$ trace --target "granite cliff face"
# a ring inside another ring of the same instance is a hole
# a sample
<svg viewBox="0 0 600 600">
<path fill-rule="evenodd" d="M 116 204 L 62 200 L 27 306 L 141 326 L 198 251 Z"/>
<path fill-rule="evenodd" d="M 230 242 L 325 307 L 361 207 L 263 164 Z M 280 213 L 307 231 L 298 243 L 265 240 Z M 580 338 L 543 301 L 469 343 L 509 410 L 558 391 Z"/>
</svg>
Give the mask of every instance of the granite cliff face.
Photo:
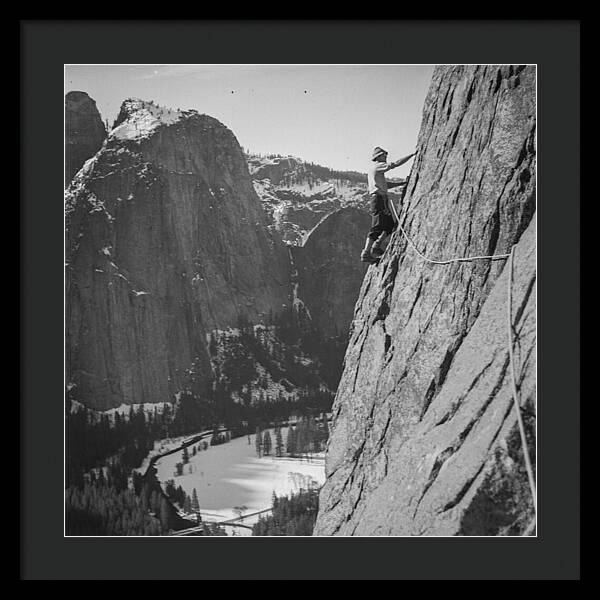
<svg viewBox="0 0 600 600">
<path fill-rule="evenodd" d="M 302 246 L 290 246 L 296 276 L 295 296 L 300 299 L 310 315 L 312 322 L 327 335 L 345 334 L 351 324 L 356 301 L 367 266 L 358 260 L 370 225 L 370 216 L 363 210 L 351 207 L 339 209 L 325 217 L 310 233 Z"/>
<path fill-rule="evenodd" d="M 334 404 L 334 421 L 326 459 L 327 480 L 322 490 L 315 535 L 521 535 L 532 531 L 533 509 L 511 395 L 507 339 L 507 260 L 482 260 L 438 266 L 423 261 L 397 231 L 379 265 L 369 267 L 357 302 L 343 373 Z M 512 288 L 512 312 L 517 383 L 527 431 L 529 451 L 535 461 L 535 362 L 536 350 L 535 291 L 535 68 L 526 66 L 461 66 L 436 68 L 425 105 L 415 161 L 399 218 L 419 250 L 434 259 L 508 253 L 516 244 Z"/>
<path fill-rule="evenodd" d="M 277 314 L 289 301 L 291 291 L 288 252 L 279 238 L 268 231 L 266 218 L 252 185 L 244 155 L 232 132 L 215 119 L 192 111 L 171 111 L 147 102 L 127 100 L 102 149 L 81 169 L 66 192 L 66 313 L 67 383 L 77 388 L 77 398 L 95 408 L 105 409 L 125 403 L 163 402 L 184 388 L 208 385 L 212 376 L 206 344 L 207 332 L 234 326 L 241 316 L 259 324 L 271 310 Z"/>
<path fill-rule="evenodd" d="M 106 137 L 106 130 L 95 102 L 85 92 L 73 91 L 66 94 L 65 101 L 65 188 L 77 171 L 83 166 L 84 162 L 96 154 Z"/>
</svg>

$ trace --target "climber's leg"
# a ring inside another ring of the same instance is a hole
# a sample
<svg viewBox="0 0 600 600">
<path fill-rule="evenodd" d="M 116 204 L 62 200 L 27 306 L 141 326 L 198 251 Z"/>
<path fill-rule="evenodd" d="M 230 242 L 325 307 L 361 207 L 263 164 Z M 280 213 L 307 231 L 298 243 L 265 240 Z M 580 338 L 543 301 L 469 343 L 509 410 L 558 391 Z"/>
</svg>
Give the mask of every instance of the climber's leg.
<svg viewBox="0 0 600 600">
<path fill-rule="evenodd" d="M 379 234 L 372 247 L 372 254 L 375 256 L 381 256 L 384 252 L 383 245 L 387 237 L 392 233 L 396 226 L 395 221 L 391 214 L 384 213 L 379 216 Z"/>
<path fill-rule="evenodd" d="M 372 219 L 371 227 L 363 250 L 361 254 L 361 261 L 371 262 L 378 257 L 372 254 L 372 248 L 376 245 L 377 241 L 384 232 L 386 215 L 384 214 L 385 204 L 384 205 L 385 196 L 375 193 L 370 196 L 370 208 Z"/>
</svg>

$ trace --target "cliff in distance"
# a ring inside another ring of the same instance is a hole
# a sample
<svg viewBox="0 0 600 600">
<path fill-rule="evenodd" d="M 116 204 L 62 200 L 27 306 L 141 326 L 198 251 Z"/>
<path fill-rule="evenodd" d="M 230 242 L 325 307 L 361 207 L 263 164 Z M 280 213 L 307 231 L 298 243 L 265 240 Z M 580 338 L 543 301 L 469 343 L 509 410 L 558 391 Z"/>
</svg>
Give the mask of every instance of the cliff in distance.
<svg viewBox="0 0 600 600">
<path fill-rule="evenodd" d="M 94 100 L 89 97 L 87 93 L 78 91 L 70 91 L 65 98 L 65 188 L 76 173 L 88 159 L 95 155 L 100 148 L 107 134 L 105 127 Z"/>
<path fill-rule="evenodd" d="M 206 345 L 207 332 L 234 326 L 241 316 L 260 323 L 270 311 L 277 313 L 288 303 L 291 294 L 288 251 L 279 238 L 268 230 L 266 216 L 252 186 L 245 158 L 233 133 L 214 118 L 191 111 L 175 111 L 134 99 L 126 101 L 102 149 L 84 165 L 66 191 L 66 313 L 67 382 L 78 389 L 78 396 L 96 408 L 105 409 L 125 403 L 163 402 L 190 385 L 206 386 L 212 377 Z"/>
<path fill-rule="evenodd" d="M 267 156 L 248 154 L 248 162 L 249 168 L 255 189 L 271 222 L 270 227 L 278 231 L 287 244 L 299 246 L 303 245 L 312 229 L 322 220 L 336 210 L 349 207 L 367 211 L 368 203 L 365 197 L 367 191 L 366 174 L 349 171 L 337 171 L 290 156 L 271 155 Z"/>
<path fill-rule="evenodd" d="M 298 352 L 297 361 L 327 370 L 321 374 L 329 387 L 336 382 L 354 306 L 366 268 L 358 259 L 369 223 L 365 198 L 365 175 L 349 172 L 339 172 L 292 158 L 269 158 L 244 155 L 232 132 L 214 118 L 191 111 L 171 110 L 139 99 L 126 100 L 106 140 L 98 142 L 98 153 L 82 153 L 75 177 L 66 191 L 66 326 L 67 386 L 73 398 L 101 411 L 127 404 L 173 402 L 183 391 L 202 396 L 222 375 L 207 346 L 209 338 L 230 346 L 240 323 L 264 325 L 280 315 L 302 312 L 324 343 L 319 356 L 305 357 L 300 349 L 283 344 L 287 355 Z M 92 100 L 81 91 L 67 94 L 66 128 L 70 131 L 91 131 L 101 119 Z M 273 380 L 271 393 L 295 396 L 299 392 Z M 292 380 L 315 382 L 318 373 L 296 373 Z M 254 374 L 241 388 L 251 398 Z M 282 344 L 274 330 L 270 332 L 274 349 Z M 330 350 L 335 356 L 328 358 L 322 354 Z M 265 368 L 258 360 L 257 374 Z"/>
<path fill-rule="evenodd" d="M 327 481 L 322 489 L 315 535 L 522 535 L 533 531 L 534 513 L 512 398 L 507 337 L 507 260 L 480 260 L 443 265 L 427 263 L 396 231 L 379 265 L 369 267 L 357 302 L 344 367 L 333 408 L 334 420 L 326 458 Z M 454 66 L 436 67 L 425 103 L 418 150 L 399 219 L 418 249 L 432 260 L 507 253 L 516 246 L 511 286 L 516 379 L 525 422 L 529 452 L 535 462 L 535 369 L 536 347 L 535 298 L 535 68 L 528 66 Z"/>
<path fill-rule="evenodd" d="M 247 154 L 250 173 L 255 189 L 269 218 L 269 227 L 278 233 L 289 246 L 293 281 L 294 304 L 309 315 L 313 324 L 327 335 L 346 335 L 353 316 L 354 307 L 367 265 L 358 261 L 370 224 L 366 174 L 352 171 L 338 171 L 291 156 Z M 397 203 L 399 196 L 392 191 L 391 195 Z"/>
<path fill-rule="evenodd" d="M 308 235 L 302 246 L 291 246 L 290 250 L 296 275 L 295 292 L 310 316 L 312 323 L 322 331 L 330 335 L 346 335 L 353 317 L 354 307 L 366 270 L 367 265 L 358 260 L 370 225 L 370 216 L 362 209 L 351 207 L 345 207 L 337 210 L 323 218 L 319 223 Z"/>
</svg>

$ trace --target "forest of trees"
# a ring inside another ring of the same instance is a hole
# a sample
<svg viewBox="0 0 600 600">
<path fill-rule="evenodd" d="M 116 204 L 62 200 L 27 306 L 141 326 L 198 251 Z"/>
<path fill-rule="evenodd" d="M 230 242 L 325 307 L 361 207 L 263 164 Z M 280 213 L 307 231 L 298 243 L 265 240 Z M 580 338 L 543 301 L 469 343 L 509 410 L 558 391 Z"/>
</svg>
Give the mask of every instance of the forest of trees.
<svg viewBox="0 0 600 600">
<path fill-rule="evenodd" d="M 165 494 L 169 499 L 187 514 L 197 514 L 197 520 L 200 521 L 200 504 L 196 488 L 193 488 L 192 495 L 187 494 L 181 486 L 175 486 L 175 481 L 171 479 L 166 481 L 165 488 Z"/>
<path fill-rule="evenodd" d="M 101 415 L 85 409 L 68 410 L 65 416 L 66 438 L 66 492 L 65 496 L 66 531 L 68 535 L 161 535 L 190 524 L 178 516 L 174 502 L 183 510 L 192 505 L 194 499 L 187 497 L 181 488 L 168 488 L 168 493 L 164 493 L 152 471 L 144 476 L 135 471 L 153 447 L 155 440 L 163 438 L 180 428 L 181 424 L 166 404 L 164 412 L 145 413 L 132 407 L 128 418 L 115 413 L 113 421 L 106 413 Z M 229 438 L 216 430 L 211 442 L 222 443 Z M 222 528 L 206 527 L 205 535 L 223 535 Z M 182 461 L 189 460 L 189 451 L 186 447 L 182 453 Z"/>
<path fill-rule="evenodd" d="M 239 334 L 219 339 L 211 338 L 209 345 L 216 367 L 217 379 L 214 385 L 206 385 L 181 392 L 176 400 L 150 412 L 132 407 L 127 415 L 100 413 L 83 408 L 73 409 L 74 392 L 68 392 L 65 408 L 65 462 L 67 533 L 74 535 L 161 535 L 181 525 L 175 506 L 186 509 L 192 506 L 193 498 L 182 496 L 177 487 L 166 494 L 149 479 L 144 486 L 135 472 L 158 440 L 213 428 L 210 445 L 225 443 L 230 439 L 285 422 L 291 414 L 305 415 L 284 441 L 281 429 L 260 437 L 258 447 L 261 454 L 281 456 L 285 453 L 294 455 L 323 450 L 328 434 L 311 415 L 329 411 L 341 371 L 345 339 L 324 337 L 299 315 L 290 309 L 277 315 L 269 314 L 267 326 L 255 327 L 241 316 L 238 324 Z M 188 462 L 190 449 L 182 452 L 180 473 Z M 192 453 L 207 447 L 207 442 L 191 448 Z M 231 432 L 221 433 L 218 426 L 225 426 Z M 262 371 L 257 373 L 257 364 L 261 365 Z"/>
<path fill-rule="evenodd" d="M 253 426 L 256 422 L 281 420 L 293 413 L 302 413 L 329 411 L 333 400 L 332 390 L 336 389 L 342 372 L 344 351 L 347 343 L 347 335 L 326 336 L 307 319 L 290 308 L 278 314 L 269 313 L 266 326 L 252 326 L 243 316 L 238 320 L 238 335 L 210 335 L 209 347 L 217 378 L 213 392 L 215 405 L 218 409 L 218 421 L 229 424 L 246 420 Z"/>
<path fill-rule="evenodd" d="M 155 479 L 144 477 L 134 471 L 124 477 L 126 470 L 118 461 L 113 461 L 113 465 L 91 470 L 85 474 L 82 485 L 68 485 L 65 496 L 66 507 L 65 516 L 65 527 L 67 535 L 162 535 L 181 524 L 181 519 Z"/>
<path fill-rule="evenodd" d="M 118 489 L 111 485 L 94 483 L 85 483 L 82 488 L 71 486 L 66 490 L 66 531 L 68 535 L 160 535 L 169 529 L 170 514 L 166 499 L 153 490 L 149 496 L 143 494 L 139 496 L 131 489 Z"/>
<path fill-rule="evenodd" d="M 276 426 L 273 431 L 274 439 L 272 439 L 270 431 L 266 430 L 263 432 L 260 427 L 256 427 L 255 438 L 255 449 L 258 457 L 272 455 L 280 458 L 285 455 L 294 457 L 324 451 L 329 437 L 329 428 L 326 415 L 324 412 L 318 421 L 313 415 L 305 415 L 295 424 L 288 427 L 286 443 L 284 443 L 281 426 Z"/>
<path fill-rule="evenodd" d="M 157 409 L 152 413 L 146 414 L 141 410 L 136 411 L 133 406 L 127 418 L 115 412 L 113 420 L 107 414 L 97 413 L 84 409 L 72 410 L 68 399 L 65 417 L 65 475 L 67 488 L 70 484 L 83 485 L 83 474 L 92 469 L 112 464 L 115 474 L 120 467 L 120 478 L 126 478 L 130 470 L 140 465 L 142 461 L 152 448 L 155 440 L 170 435 L 172 418 L 169 407 L 165 404 L 164 413 L 159 413 Z"/>
<path fill-rule="evenodd" d="M 261 516 L 258 521 L 253 527 L 252 536 L 308 536 L 312 535 L 318 511 L 319 489 L 313 488 L 300 490 L 297 494 L 280 497 L 273 495 L 272 504 L 272 513 L 267 516 Z"/>
<path fill-rule="evenodd" d="M 304 454 L 324 451 L 329 437 L 329 429 L 326 417 L 324 414 L 318 423 L 313 416 L 306 416 L 299 420 L 295 427 L 289 427 L 286 443 L 286 451 L 291 456 L 296 456 Z"/>
</svg>

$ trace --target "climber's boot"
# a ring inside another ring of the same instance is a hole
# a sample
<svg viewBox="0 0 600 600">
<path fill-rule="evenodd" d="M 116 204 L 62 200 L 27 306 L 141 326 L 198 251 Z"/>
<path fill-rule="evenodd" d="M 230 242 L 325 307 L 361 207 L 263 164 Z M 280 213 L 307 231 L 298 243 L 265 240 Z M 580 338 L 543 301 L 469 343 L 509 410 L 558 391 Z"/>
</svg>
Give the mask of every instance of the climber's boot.
<svg viewBox="0 0 600 600">
<path fill-rule="evenodd" d="M 376 263 L 378 259 L 376 258 L 378 257 L 373 256 L 371 252 L 364 250 L 363 250 L 361 254 L 360 259 L 362 262 L 366 262 L 372 264 Z"/>
<path fill-rule="evenodd" d="M 371 251 L 372 255 L 376 258 L 378 258 L 382 256 L 384 252 L 384 251 L 379 245 L 375 244 L 374 244 Z"/>
</svg>

